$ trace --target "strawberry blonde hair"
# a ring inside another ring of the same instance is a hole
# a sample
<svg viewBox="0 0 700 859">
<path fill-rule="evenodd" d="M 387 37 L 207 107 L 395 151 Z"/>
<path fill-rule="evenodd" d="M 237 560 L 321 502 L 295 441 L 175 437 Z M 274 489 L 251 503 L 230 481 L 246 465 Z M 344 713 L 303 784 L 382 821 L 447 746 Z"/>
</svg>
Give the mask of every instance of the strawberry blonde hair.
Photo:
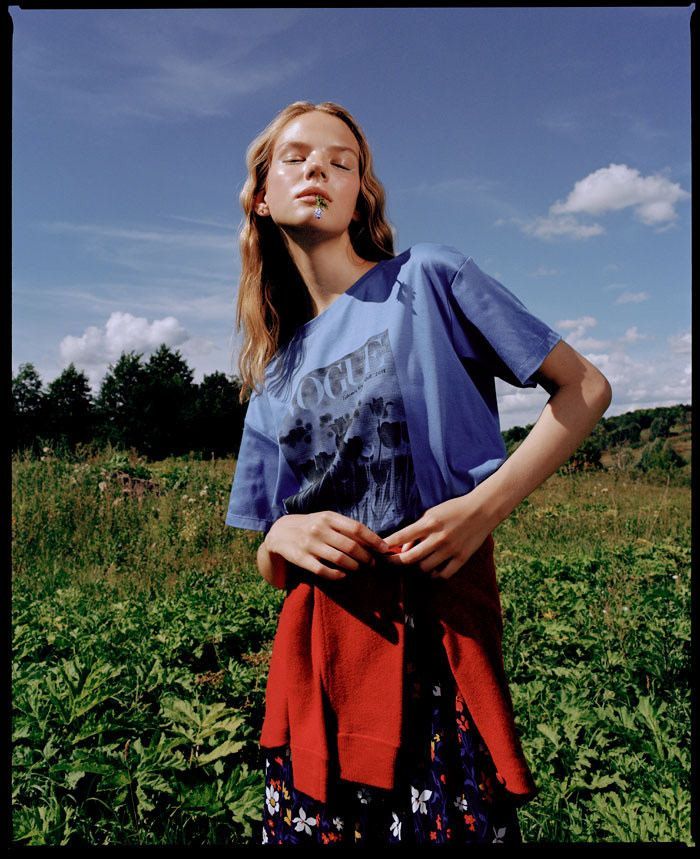
<svg viewBox="0 0 700 859">
<path fill-rule="evenodd" d="M 359 145 L 360 189 L 357 202 L 359 219 L 350 222 L 348 230 L 353 249 L 363 260 L 378 261 L 395 257 L 393 231 L 384 214 L 385 193 L 382 185 L 374 174 L 370 149 L 363 132 L 351 114 L 341 106 L 332 102 L 313 103 L 298 100 L 282 109 L 248 147 L 246 154 L 247 177 L 239 198 L 244 214 L 239 233 L 241 269 L 236 312 L 236 330 L 243 330 L 243 340 L 239 358 L 240 377 L 242 384 L 239 400 L 241 404 L 253 388 L 263 384 L 266 367 L 277 351 L 289 342 L 298 328 L 313 317 L 313 308 L 308 290 L 287 249 L 284 236 L 270 217 L 261 217 L 254 210 L 255 195 L 264 188 L 277 136 L 290 120 L 311 111 L 322 111 L 338 117 L 350 128 Z"/>
</svg>

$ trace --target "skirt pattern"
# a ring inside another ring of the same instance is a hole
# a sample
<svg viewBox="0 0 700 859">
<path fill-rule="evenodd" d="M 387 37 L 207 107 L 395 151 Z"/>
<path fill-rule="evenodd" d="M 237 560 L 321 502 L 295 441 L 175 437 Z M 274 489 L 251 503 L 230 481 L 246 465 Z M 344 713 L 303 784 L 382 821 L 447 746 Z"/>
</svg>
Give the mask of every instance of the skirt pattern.
<svg viewBox="0 0 700 859">
<path fill-rule="evenodd" d="M 265 845 L 349 846 L 402 845 L 450 845 L 496 843 L 522 843 L 515 804 L 496 777 L 495 767 L 453 677 L 439 634 L 421 613 L 421 602 L 407 587 L 405 598 L 405 662 L 404 743 L 399 752 L 395 787 L 389 790 L 338 779 L 329 785 L 328 803 L 323 803 L 295 789 L 289 746 L 262 749 L 265 771 L 265 792 L 261 843 Z"/>
</svg>

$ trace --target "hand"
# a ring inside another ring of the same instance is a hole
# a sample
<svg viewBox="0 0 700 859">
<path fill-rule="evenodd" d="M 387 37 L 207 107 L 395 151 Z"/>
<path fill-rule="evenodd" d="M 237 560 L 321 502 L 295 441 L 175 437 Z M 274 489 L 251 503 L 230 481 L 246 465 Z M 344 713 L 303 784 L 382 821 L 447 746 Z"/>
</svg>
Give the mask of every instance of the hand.
<svg viewBox="0 0 700 859">
<path fill-rule="evenodd" d="M 270 553 L 284 557 L 288 561 L 325 579 L 343 579 L 347 573 L 327 566 L 322 561 L 328 561 L 347 570 L 357 570 L 361 564 L 375 566 L 376 560 L 368 549 L 372 549 L 383 555 L 390 548 L 378 535 L 362 523 L 334 511 L 322 511 L 309 514 L 288 514 L 281 517 L 273 524 L 264 541 Z"/>
<path fill-rule="evenodd" d="M 417 565 L 423 572 L 431 574 L 431 578 L 449 578 L 460 569 L 481 545 L 496 525 L 486 515 L 474 490 L 466 495 L 449 500 L 426 510 L 419 520 L 383 538 L 392 547 L 403 546 L 399 553 L 386 555 L 385 560 L 391 564 L 406 564 Z M 406 550 L 406 543 L 415 545 Z"/>
</svg>

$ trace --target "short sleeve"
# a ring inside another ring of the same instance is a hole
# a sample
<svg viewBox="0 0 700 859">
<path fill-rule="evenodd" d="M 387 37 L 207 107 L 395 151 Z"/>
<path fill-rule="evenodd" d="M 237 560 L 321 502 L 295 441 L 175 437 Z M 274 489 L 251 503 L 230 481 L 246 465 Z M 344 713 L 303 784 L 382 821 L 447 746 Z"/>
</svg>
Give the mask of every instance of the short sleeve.
<svg viewBox="0 0 700 859">
<path fill-rule="evenodd" d="M 451 282 L 448 296 L 452 313 L 452 333 L 455 347 L 462 358 L 474 361 L 494 375 L 518 387 L 536 387 L 537 383 L 532 377 L 546 357 L 562 336 L 529 311 L 517 297 L 498 281 L 481 271 L 470 257 L 460 268 Z"/>
<path fill-rule="evenodd" d="M 269 408 L 265 408 L 264 395 L 253 394 L 249 402 L 225 520 L 226 525 L 251 530 L 258 530 L 267 532 L 284 511 L 277 501 L 285 464 L 274 436 L 274 428 L 270 425 Z"/>
</svg>

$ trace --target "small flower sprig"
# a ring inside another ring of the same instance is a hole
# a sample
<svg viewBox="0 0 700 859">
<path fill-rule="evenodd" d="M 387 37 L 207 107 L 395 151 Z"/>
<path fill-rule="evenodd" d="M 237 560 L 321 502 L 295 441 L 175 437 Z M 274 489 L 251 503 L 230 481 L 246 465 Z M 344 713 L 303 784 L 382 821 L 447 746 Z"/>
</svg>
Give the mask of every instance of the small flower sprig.
<svg viewBox="0 0 700 859">
<path fill-rule="evenodd" d="M 320 219 L 322 214 L 322 210 L 328 209 L 328 204 L 326 200 L 321 195 L 316 195 L 316 208 L 314 211 L 314 215 L 316 219 Z"/>
</svg>

